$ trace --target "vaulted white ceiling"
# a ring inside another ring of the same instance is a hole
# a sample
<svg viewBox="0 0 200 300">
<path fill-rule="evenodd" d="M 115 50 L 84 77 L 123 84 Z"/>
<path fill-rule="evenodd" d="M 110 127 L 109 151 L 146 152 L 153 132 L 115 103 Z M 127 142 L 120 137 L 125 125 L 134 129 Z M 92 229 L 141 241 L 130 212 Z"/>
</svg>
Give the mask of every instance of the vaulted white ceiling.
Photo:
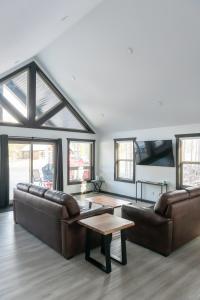
<svg viewBox="0 0 200 300">
<path fill-rule="evenodd" d="M 39 1 L 21 1 L 28 4 L 22 12 L 18 11 L 21 33 L 19 34 L 17 20 L 12 29 L 15 34 L 10 35 L 6 28 L 7 45 L 12 45 L 0 60 L 0 64 L 4 64 L 4 70 L 13 61 L 19 58 L 12 53 L 26 53 L 25 59 L 37 52 L 37 58 L 45 69 L 48 71 L 65 93 L 69 95 L 75 104 L 97 130 L 112 131 L 195 123 L 199 122 L 200 96 L 200 2 L 196 0 L 169 0 L 165 1 L 155 0 L 147 0 L 59 1 L 61 2 L 42 0 L 38 6 L 38 13 L 32 20 L 32 27 L 26 28 L 21 17 L 31 18 L 31 12 Z M 60 22 L 62 16 L 68 15 L 67 3 L 77 3 L 73 8 L 74 14 L 82 12 L 69 29 L 66 21 Z M 40 52 L 40 50 L 53 39 L 55 40 Z M 7 20 L 1 10 L 5 25 Z M 58 31 L 63 33 L 57 40 Z M 11 47 L 16 47 L 16 51 L 12 51 Z M 13 45 L 21 43 L 21 47 Z M 49 22 L 55 17 L 54 23 Z M 38 19 L 38 22 L 34 22 L 34 18 Z M 2 36 L 3 31 L 1 27 L 0 31 Z"/>
<path fill-rule="evenodd" d="M 34 56 L 66 30 L 68 29 L 86 15 L 91 10 L 101 2 L 101 0 L 22 0 L 0 0 L 0 74 L 30 58 L 30 57 Z"/>
<path fill-rule="evenodd" d="M 193 0 L 169 0 L 165 1 L 155 0 L 105 0 L 95 10 L 72 28 L 39 55 L 41 61 L 56 80 L 72 98 L 81 111 L 85 114 L 92 124 L 102 130 L 124 130 L 192 123 L 199 122 L 200 100 L 200 2 Z"/>
</svg>

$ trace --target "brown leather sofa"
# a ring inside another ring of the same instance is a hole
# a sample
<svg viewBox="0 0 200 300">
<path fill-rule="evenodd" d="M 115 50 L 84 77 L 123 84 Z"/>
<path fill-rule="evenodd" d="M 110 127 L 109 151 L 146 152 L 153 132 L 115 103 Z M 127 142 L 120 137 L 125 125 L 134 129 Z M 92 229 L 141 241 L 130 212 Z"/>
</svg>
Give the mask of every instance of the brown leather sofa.
<svg viewBox="0 0 200 300">
<path fill-rule="evenodd" d="M 154 207 L 138 207 L 131 205 L 126 205 L 122 207 L 122 217 L 134 221 L 136 225 L 132 228 L 127 230 L 127 236 L 128 240 L 148 248 L 161 254 L 167 256 L 173 251 L 193 239 L 200 235 L 200 187 L 194 187 L 192 188 L 187 188 L 184 190 L 178 190 L 162 194 L 160 198 Z"/>
<path fill-rule="evenodd" d="M 86 202 L 80 206 L 78 202 L 70 195 L 57 191 L 48 190 L 44 188 L 29 184 L 19 183 L 14 191 L 14 198 L 13 202 L 14 206 L 14 218 L 15 222 L 21 225 L 30 232 L 58 252 L 68 259 L 84 251 L 85 245 L 85 229 L 77 223 L 78 220 L 95 215 L 106 213 L 113 213 L 113 209 L 108 207 L 104 207 Z M 93 233 L 92 239 L 93 241 L 93 247 L 97 246 L 100 242 L 100 237 L 97 233 Z"/>
</svg>

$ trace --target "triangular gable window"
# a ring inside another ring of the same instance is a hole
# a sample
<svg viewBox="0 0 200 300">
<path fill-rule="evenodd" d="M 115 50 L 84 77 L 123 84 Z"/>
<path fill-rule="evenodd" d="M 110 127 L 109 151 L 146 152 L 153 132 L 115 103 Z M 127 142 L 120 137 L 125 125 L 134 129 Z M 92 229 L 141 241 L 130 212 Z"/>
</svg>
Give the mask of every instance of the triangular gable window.
<svg viewBox="0 0 200 300">
<path fill-rule="evenodd" d="M 37 72 L 36 75 L 36 119 L 40 118 L 43 115 L 48 111 L 54 107 L 59 103 L 61 102 L 61 101 L 53 91 L 45 82 L 43 78 Z"/>
<path fill-rule="evenodd" d="M 33 128 L 42 128 L 58 130 L 74 131 L 94 133 L 93 131 L 68 101 L 36 64 L 34 62 L 11 74 L 0 80 L 0 124 L 8 125 L 14 122 L 17 126 Z"/>
<path fill-rule="evenodd" d="M 27 118 L 28 112 L 28 108 L 27 110 L 28 104 L 27 96 L 28 92 L 28 72 L 27 70 L 25 71 L 20 73 L 14 76 L 12 76 L 4 81 L 0 83 L 0 94 L 4 99 L 7 104 L 8 105 L 15 108 L 19 114 L 23 116 L 25 118 Z M 10 114 L 12 114 L 11 111 Z"/>
<path fill-rule="evenodd" d="M 0 122 L 5 123 L 17 124 L 19 122 L 3 107 L 0 103 Z"/>
<path fill-rule="evenodd" d="M 57 127 L 65 129 L 66 128 L 75 128 L 79 130 L 84 130 L 84 128 L 83 126 L 74 116 L 67 108 L 64 108 L 56 114 L 51 118 L 43 124 L 43 126 L 52 127 Z"/>
</svg>

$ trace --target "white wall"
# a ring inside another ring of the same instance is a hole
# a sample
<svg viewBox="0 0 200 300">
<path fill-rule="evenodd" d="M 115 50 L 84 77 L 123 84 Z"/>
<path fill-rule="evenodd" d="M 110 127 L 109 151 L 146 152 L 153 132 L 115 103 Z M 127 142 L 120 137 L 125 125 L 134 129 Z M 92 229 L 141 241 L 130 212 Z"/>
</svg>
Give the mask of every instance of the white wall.
<svg viewBox="0 0 200 300">
<path fill-rule="evenodd" d="M 11 137 L 29 137 L 44 138 L 48 138 L 55 139 L 62 138 L 63 150 L 63 167 L 64 187 L 64 191 L 68 193 L 74 193 L 84 191 L 87 189 L 91 189 L 89 185 L 86 188 L 85 184 L 79 185 L 67 185 L 67 138 L 76 138 L 91 139 L 95 139 L 96 141 L 96 172 L 98 172 L 98 138 L 96 134 L 77 133 L 71 132 L 59 131 L 53 130 L 29 129 L 27 128 L 13 127 L 0 126 L 0 134 L 6 134 Z"/>
<path fill-rule="evenodd" d="M 103 177 L 105 181 L 103 186 L 103 190 L 110 192 L 121 194 L 129 196 L 135 197 L 135 191 L 136 185 L 131 183 L 126 183 L 114 181 L 114 143 L 113 139 L 115 138 L 136 137 L 138 141 L 152 140 L 167 139 L 173 139 L 174 157 L 175 155 L 175 139 L 174 135 L 177 134 L 195 133 L 200 132 L 200 124 L 191 124 L 193 125 L 188 125 L 172 127 L 153 128 L 153 129 L 138 130 L 119 132 L 115 132 L 105 135 L 100 135 L 99 146 L 99 175 Z M 176 183 L 176 167 L 165 167 L 143 166 L 136 166 L 136 180 L 141 179 L 153 181 L 167 181 L 169 185 L 169 190 L 175 189 Z M 144 185 L 144 191 L 143 198 L 149 200 L 155 201 L 158 199 L 160 191 L 159 187 L 153 187 L 149 185 Z"/>
<path fill-rule="evenodd" d="M 136 137 L 138 141 L 141 140 L 172 139 L 175 153 L 175 134 L 194 133 L 200 132 L 200 124 L 193 124 L 182 126 L 156 128 L 150 129 L 108 133 L 109 134 L 104 135 L 77 133 L 60 131 L 48 130 L 29 129 L 16 127 L 8 127 L 0 126 L 0 134 L 6 134 L 10 136 L 26 137 L 51 138 L 53 139 L 62 138 L 63 144 L 64 191 L 69 193 L 85 191 L 85 185 L 67 185 L 67 138 L 75 138 L 96 139 L 96 175 L 103 176 L 105 182 L 103 186 L 103 190 L 124 195 L 135 197 L 135 184 L 114 181 L 114 145 L 113 138 Z M 136 179 L 142 179 L 156 181 L 166 180 L 169 184 L 169 189 L 171 190 L 175 189 L 176 179 L 175 168 L 163 167 L 141 166 L 136 166 Z M 155 201 L 158 199 L 160 191 L 158 187 L 144 186 L 144 198 L 150 200 Z M 87 189 L 92 189 L 89 185 Z"/>
</svg>

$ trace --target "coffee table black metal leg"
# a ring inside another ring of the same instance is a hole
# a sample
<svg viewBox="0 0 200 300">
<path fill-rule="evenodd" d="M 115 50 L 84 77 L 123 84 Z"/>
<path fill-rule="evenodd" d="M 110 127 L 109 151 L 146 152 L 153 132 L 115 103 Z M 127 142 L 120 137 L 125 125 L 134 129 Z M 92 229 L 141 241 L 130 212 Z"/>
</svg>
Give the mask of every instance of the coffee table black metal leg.
<svg viewBox="0 0 200 300">
<path fill-rule="evenodd" d="M 101 253 L 105 255 L 105 236 L 103 235 L 101 235 Z M 106 236 L 108 237 L 107 238 L 111 239 L 110 240 L 110 245 L 112 241 L 112 234 L 110 234 Z"/>
<path fill-rule="evenodd" d="M 125 230 L 121 230 L 121 253 L 122 259 L 121 261 L 122 265 L 126 265 L 127 264 L 127 260 L 126 245 L 126 232 Z"/>
<path fill-rule="evenodd" d="M 91 248 L 90 243 L 90 231 L 87 227 L 86 230 L 86 237 L 85 252 L 85 258 L 87 261 L 90 257 L 90 252 Z"/>
<path fill-rule="evenodd" d="M 105 266 L 99 262 L 94 259 L 90 256 L 91 246 L 90 229 L 86 228 L 86 240 L 85 255 L 85 259 L 94 265 L 102 270 L 107 273 L 111 273 L 111 259 L 126 266 L 127 262 L 126 243 L 126 230 L 121 230 L 121 259 L 115 255 L 111 255 L 110 250 L 111 243 L 112 239 L 112 234 L 104 235 L 101 236 L 101 253 L 105 255 Z"/>
<path fill-rule="evenodd" d="M 101 235 L 101 253 L 104 254 L 105 254 L 104 240 L 104 235 Z"/>
<path fill-rule="evenodd" d="M 109 236 L 111 235 L 105 235 L 104 238 L 104 244 L 105 258 L 106 264 L 105 271 L 106 273 L 110 273 L 111 271 L 111 262 L 110 251 L 110 247 L 112 236 L 113 235 Z"/>
<path fill-rule="evenodd" d="M 96 260 L 91 257 L 90 254 L 91 246 L 90 229 L 87 228 L 86 231 L 86 236 L 85 255 L 85 259 L 100 269 L 107 273 L 110 273 L 111 271 L 111 263 L 110 250 L 110 246 L 112 238 L 112 234 L 108 235 L 102 236 L 102 244 L 101 249 L 104 253 L 105 257 L 105 266 Z"/>
</svg>

